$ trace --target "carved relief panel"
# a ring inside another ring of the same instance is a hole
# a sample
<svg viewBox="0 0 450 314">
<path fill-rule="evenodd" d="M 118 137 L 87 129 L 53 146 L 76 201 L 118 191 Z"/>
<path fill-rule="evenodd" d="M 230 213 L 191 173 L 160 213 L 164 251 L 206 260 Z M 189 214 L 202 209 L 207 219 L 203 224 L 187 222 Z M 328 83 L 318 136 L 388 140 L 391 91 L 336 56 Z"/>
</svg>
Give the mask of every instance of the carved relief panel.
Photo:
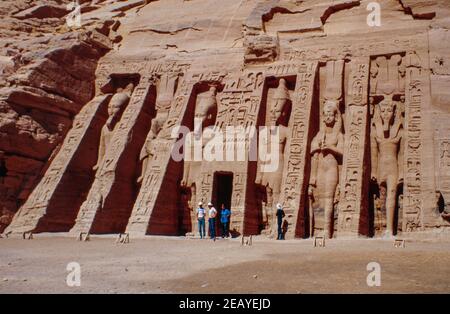
<svg viewBox="0 0 450 314">
<path fill-rule="evenodd" d="M 401 193 L 403 186 L 404 117 L 405 113 L 405 86 L 406 62 L 401 54 L 396 54 L 389 57 L 383 56 L 377 57 L 372 60 L 370 69 L 371 77 L 370 83 L 371 89 L 370 93 L 371 107 L 371 202 L 373 213 L 373 227 L 375 234 L 383 234 L 390 236 L 397 233 L 399 222 L 399 212 L 403 197 Z"/>
</svg>

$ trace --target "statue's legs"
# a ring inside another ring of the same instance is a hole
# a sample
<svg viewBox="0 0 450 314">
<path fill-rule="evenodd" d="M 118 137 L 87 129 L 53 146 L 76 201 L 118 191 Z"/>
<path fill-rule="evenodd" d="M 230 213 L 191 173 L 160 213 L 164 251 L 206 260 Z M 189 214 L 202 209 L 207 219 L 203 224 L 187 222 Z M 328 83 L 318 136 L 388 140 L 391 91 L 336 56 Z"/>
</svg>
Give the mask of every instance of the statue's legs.
<svg viewBox="0 0 450 314">
<path fill-rule="evenodd" d="M 333 206 L 334 200 L 332 197 L 327 197 L 323 199 L 323 201 L 325 214 L 325 218 L 324 235 L 327 238 L 331 238 L 333 237 L 334 227 L 334 210 Z"/>
<path fill-rule="evenodd" d="M 144 158 L 142 162 L 142 167 L 141 176 L 137 179 L 137 183 L 142 183 L 144 177 L 147 169 L 148 159 L 149 159 L 148 156 Z"/>
<path fill-rule="evenodd" d="M 376 208 L 377 209 L 376 216 L 378 224 L 378 228 L 381 232 L 383 230 L 385 222 L 386 222 L 386 187 L 385 182 L 383 184 L 378 185 L 379 194 L 377 198 L 376 205 L 375 209 Z"/>
<path fill-rule="evenodd" d="M 318 153 L 315 153 L 311 158 L 311 171 L 310 184 L 314 186 L 316 186 L 317 182 L 318 166 Z"/>
<path fill-rule="evenodd" d="M 314 210 L 313 205 L 314 201 L 313 200 L 316 195 L 317 191 L 316 187 L 317 187 L 318 164 L 318 153 L 315 153 L 311 158 L 311 173 L 309 183 L 308 193 L 309 197 L 309 235 L 311 238 L 314 234 L 314 223 L 315 225 L 314 216 Z"/>
<path fill-rule="evenodd" d="M 263 203 L 262 206 L 262 221 L 263 229 L 267 229 L 268 225 L 268 218 L 267 203 Z"/>
<path fill-rule="evenodd" d="M 196 184 L 195 183 L 190 186 L 191 192 L 191 205 L 192 203 L 191 222 L 192 228 L 191 232 L 194 236 L 196 235 L 197 225 L 198 221 L 197 220 L 196 209 L 198 205 Z"/>
<path fill-rule="evenodd" d="M 389 236 L 393 236 L 395 232 L 394 227 L 395 212 L 396 198 L 396 189 L 397 181 L 396 177 L 392 176 L 388 176 L 386 182 L 386 221 L 387 219 L 386 226 L 386 235 Z"/>
<path fill-rule="evenodd" d="M 273 205 L 273 191 L 271 187 L 270 186 L 266 186 L 266 199 L 267 201 L 263 209 L 263 223 L 265 227 L 265 229 L 269 231 L 269 235 L 271 232 L 272 228 L 272 219 L 270 216 L 269 211 L 270 209 Z"/>
<path fill-rule="evenodd" d="M 334 230 L 334 199 L 338 182 L 338 173 L 337 162 L 335 166 L 330 166 L 323 171 L 319 171 L 320 184 L 323 188 L 323 193 L 321 198 L 325 216 L 324 235 L 327 238 L 332 238 Z"/>
<path fill-rule="evenodd" d="M 313 197 L 311 194 L 308 199 L 309 201 L 309 235 L 311 238 L 314 234 L 314 226 L 315 222 L 314 217 L 313 198 Z"/>
</svg>

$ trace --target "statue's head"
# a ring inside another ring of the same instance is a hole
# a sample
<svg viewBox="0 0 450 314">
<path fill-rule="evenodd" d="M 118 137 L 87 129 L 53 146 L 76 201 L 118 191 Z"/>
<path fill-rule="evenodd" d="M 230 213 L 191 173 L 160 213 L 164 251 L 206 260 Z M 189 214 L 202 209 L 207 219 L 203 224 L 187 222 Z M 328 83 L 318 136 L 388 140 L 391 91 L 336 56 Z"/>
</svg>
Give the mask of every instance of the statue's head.
<svg viewBox="0 0 450 314">
<path fill-rule="evenodd" d="M 286 108 L 285 107 L 287 103 L 290 98 L 289 92 L 286 85 L 286 80 L 282 78 L 283 79 L 280 79 L 279 85 L 275 92 L 273 97 L 273 101 L 272 105 L 270 109 L 271 117 L 272 121 L 273 121 L 277 122 L 283 114 Z"/>
<path fill-rule="evenodd" d="M 395 113 L 396 106 L 394 101 L 388 99 L 384 99 L 384 100 L 380 102 L 378 106 L 379 106 L 380 115 L 383 125 L 383 127 L 384 131 L 388 131 L 393 122 Z"/>
<path fill-rule="evenodd" d="M 333 127 L 337 121 L 338 117 L 337 117 L 339 108 L 338 110 L 337 102 L 329 100 L 325 102 L 323 109 L 323 121 L 325 125 L 329 127 Z"/>
<path fill-rule="evenodd" d="M 195 119 L 199 119 L 203 122 L 207 119 L 210 114 L 212 107 L 216 106 L 216 101 L 217 89 L 215 86 L 211 86 L 208 93 L 205 94 L 199 102 L 195 109 Z"/>
<path fill-rule="evenodd" d="M 111 101 L 108 106 L 108 114 L 110 117 L 114 117 L 120 112 L 122 105 L 120 102 L 116 101 Z"/>
<path fill-rule="evenodd" d="M 108 106 L 108 118 L 106 124 L 110 130 L 111 129 L 112 129 L 117 121 L 118 121 L 122 108 L 122 102 L 118 101 L 113 98 L 110 102 Z"/>
<path fill-rule="evenodd" d="M 121 110 L 124 105 L 124 98 L 122 95 L 123 93 L 131 90 L 134 88 L 134 84 L 130 83 L 124 88 L 121 87 L 117 88 L 116 93 L 111 99 L 108 106 L 108 114 L 110 118 L 110 120 L 116 116 Z"/>
</svg>

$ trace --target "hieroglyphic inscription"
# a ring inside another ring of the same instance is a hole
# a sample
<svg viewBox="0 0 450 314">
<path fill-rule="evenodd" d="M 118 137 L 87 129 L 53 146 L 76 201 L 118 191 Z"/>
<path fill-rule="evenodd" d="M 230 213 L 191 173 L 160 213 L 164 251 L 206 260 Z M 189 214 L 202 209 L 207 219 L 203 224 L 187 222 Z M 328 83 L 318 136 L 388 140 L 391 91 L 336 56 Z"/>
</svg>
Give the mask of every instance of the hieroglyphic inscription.
<svg viewBox="0 0 450 314">
<path fill-rule="evenodd" d="M 450 195 L 450 138 L 443 138 L 438 140 L 438 164 L 440 173 L 439 180 L 439 191 L 443 194 Z"/>
<path fill-rule="evenodd" d="M 421 218 L 423 205 L 422 190 L 422 171 L 421 167 L 422 151 L 422 103 L 424 96 L 422 92 L 422 80 L 423 70 L 417 62 L 411 62 L 407 69 L 406 78 L 407 85 L 406 92 L 405 121 L 405 138 L 404 177 L 403 224 L 403 230 L 407 232 L 416 230 L 421 227 Z M 409 58 L 413 59 L 415 55 L 413 53 Z"/>
<path fill-rule="evenodd" d="M 299 211 L 305 202 L 304 177 L 306 156 L 307 154 L 306 149 L 309 136 L 309 125 L 314 86 L 317 69 L 317 62 L 311 63 L 298 64 L 298 69 L 296 85 L 293 101 L 293 108 L 291 116 L 291 133 L 287 145 L 287 155 L 288 161 L 285 165 L 283 181 L 282 180 L 281 202 L 284 208 L 289 226 L 287 230 L 286 237 L 294 237 L 297 233 L 297 228 Z"/>
<path fill-rule="evenodd" d="M 359 225 L 362 203 L 367 197 L 363 195 L 365 191 L 363 179 L 364 177 L 364 160 L 365 146 L 368 145 L 367 139 L 368 107 L 367 101 L 368 97 L 369 65 L 369 59 L 356 59 L 351 62 L 350 78 L 348 82 L 346 112 L 346 124 L 345 145 L 340 199 L 339 205 L 338 228 L 339 232 L 348 232 L 357 233 L 359 230 Z"/>
</svg>

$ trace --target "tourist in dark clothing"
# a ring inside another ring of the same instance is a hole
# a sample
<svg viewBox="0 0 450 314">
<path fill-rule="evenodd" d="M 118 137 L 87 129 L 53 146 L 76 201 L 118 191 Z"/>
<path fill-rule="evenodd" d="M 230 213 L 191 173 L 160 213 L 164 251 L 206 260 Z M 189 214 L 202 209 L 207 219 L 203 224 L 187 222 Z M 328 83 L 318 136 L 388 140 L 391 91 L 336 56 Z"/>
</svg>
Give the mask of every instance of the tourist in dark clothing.
<svg viewBox="0 0 450 314">
<path fill-rule="evenodd" d="M 278 235 L 277 240 L 283 240 L 284 238 L 282 227 L 283 218 L 285 217 L 285 213 L 283 209 L 281 204 L 278 203 L 277 206 L 277 213 L 276 211 L 278 230 Z"/>
</svg>

